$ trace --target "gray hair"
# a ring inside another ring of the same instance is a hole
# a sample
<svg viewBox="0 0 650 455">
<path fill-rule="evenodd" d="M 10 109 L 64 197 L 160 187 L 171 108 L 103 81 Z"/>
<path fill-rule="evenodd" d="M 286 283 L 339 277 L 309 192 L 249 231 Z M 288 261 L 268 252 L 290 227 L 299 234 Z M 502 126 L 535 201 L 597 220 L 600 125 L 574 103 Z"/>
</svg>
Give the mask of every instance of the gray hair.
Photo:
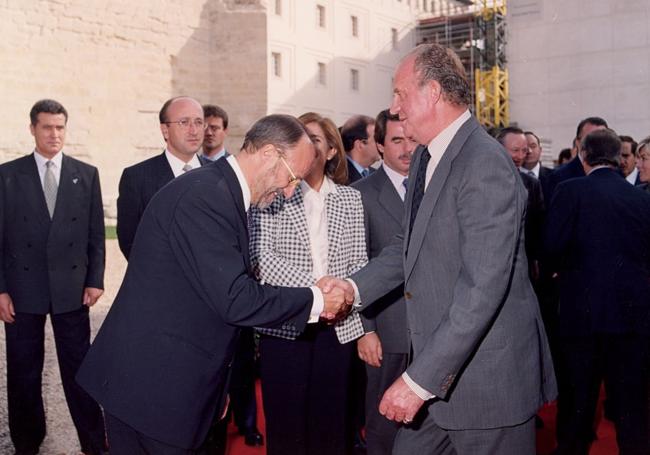
<svg viewBox="0 0 650 455">
<path fill-rule="evenodd" d="M 241 149 L 247 153 L 254 153 L 261 148 L 269 144 L 275 146 L 282 153 L 293 147 L 305 136 L 309 136 L 307 131 L 301 122 L 294 117 L 289 115 L 279 114 L 272 114 L 259 119 L 249 130 L 246 134 Z"/>
<path fill-rule="evenodd" d="M 471 103 L 471 91 L 465 70 L 459 58 L 454 51 L 437 44 L 421 44 L 409 53 L 407 57 L 412 56 L 416 57 L 414 67 L 418 77 L 418 83 L 421 86 L 430 81 L 435 80 L 441 85 L 444 99 L 453 104 L 466 106 Z"/>
</svg>

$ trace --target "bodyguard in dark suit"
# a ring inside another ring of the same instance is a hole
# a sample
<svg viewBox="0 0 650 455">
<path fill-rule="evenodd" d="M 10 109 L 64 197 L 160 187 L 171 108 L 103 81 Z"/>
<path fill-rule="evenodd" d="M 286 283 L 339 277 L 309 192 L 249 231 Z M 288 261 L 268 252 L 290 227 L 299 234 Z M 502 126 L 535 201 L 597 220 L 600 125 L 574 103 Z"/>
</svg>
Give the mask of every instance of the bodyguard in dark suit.
<svg viewBox="0 0 650 455">
<path fill-rule="evenodd" d="M 549 203 L 552 199 L 556 186 L 560 183 L 571 178 L 583 177 L 585 174 L 583 167 L 577 154 L 572 160 L 556 169 L 544 179 L 542 181 L 544 200 Z M 583 138 L 592 131 L 599 129 L 604 129 L 608 127 L 607 122 L 603 119 L 599 117 L 589 117 L 579 122 L 576 132 L 576 136 L 574 143 L 578 149 Z"/>
<path fill-rule="evenodd" d="M 0 165 L 0 249 L 3 264 L 0 270 L 0 317 L 5 323 L 7 359 L 7 385 L 10 435 L 18 454 L 36 454 L 46 433 L 44 408 L 41 393 L 41 379 L 44 357 L 44 324 L 48 313 L 51 318 L 64 391 L 69 410 L 78 434 L 82 451 L 86 454 L 98 454 L 104 450 L 104 423 L 100 408 L 74 381 L 74 376 L 89 346 L 90 330 L 88 310 L 103 293 L 105 256 L 103 208 L 97 169 L 63 154 L 68 114 L 61 104 L 52 100 L 41 100 L 32 107 L 30 129 L 36 143 L 34 154 Z"/>
<path fill-rule="evenodd" d="M 187 171 L 201 166 L 202 162 L 196 155 L 202 144 L 206 126 L 202 106 L 192 98 L 182 96 L 173 98 L 165 102 L 159 113 L 160 128 L 167 146 L 163 153 L 124 169 L 119 184 L 119 194 L 117 202 L 117 235 L 121 251 L 128 261 L 138 225 L 146 207 L 155 193 L 171 180 Z"/>
<path fill-rule="evenodd" d="M 229 155 L 225 147 L 224 141 L 228 133 L 229 118 L 227 113 L 222 107 L 215 105 L 208 104 L 203 105 L 206 127 L 203 143 L 201 150 L 200 158 L 209 161 L 215 161 L 221 158 Z"/>
<path fill-rule="evenodd" d="M 619 173 L 620 141 L 611 130 L 592 132 L 584 138 L 580 153 L 587 176 L 559 184 L 550 208 L 544 245 L 559 272 L 560 281 L 559 336 L 563 377 L 559 399 L 564 418 L 558 421 L 558 454 L 588 454 L 592 438 L 592 426 L 601 383 L 603 378 L 621 454 L 650 454 L 648 442 L 650 323 L 650 209 L 650 196 L 629 184 Z"/>
<path fill-rule="evenodd" d="M 543 166 L 541 162 L 541 157 L 542 149 L 539 137 L 533 131 L 526 131 L 525 134 L 527 141 L 528 147 L 525 159 L 523 164 L 520 168 L 521 172 L 537 179 L 538 180 L 543 180 L 553 171 L 551 168 Z"/>
<path fill-rule="evenodd" d="M 367 448 L 369 455 L 390 455 L 399 425 L 386 419 L 379 413 L 379 403 L 384 392 L 406 368 L 410 345 L 407 333 L 406 311 L 403 293 L 403 286 L 399 286 L 376 303 L 362 317 L 365 335 L 357 341 L 359 356 L 366 364 L 367 375 L 365 421 Z M 367 247 L 369 258 L 378 256 L 381 251 L 401 230 L 404 211 L 403 201 L 406 193 L 407 177 L 412 154 L 416 144 L 405 136 L 398 117 L 385 110 L 378 115 L 375 122 L 374 138 L 383 161 L 382 166 L 372 175 L 351 185 L 361 192 L 364 209 Z"/>
<path fill-rule="evenodd" d="M 374 140 L 374 119 L 368 116 L 362 115 L 355 115 L 346 121 L 340 129 L 341 136 L 348 161 L 348 185 L 371 174 L 375 170 L 370 166 L 380 159 L 377 150 Z"/>
<path fill-rule="evenodd" d="M 343 293 L 322 295 L 318 288 L 278 288 L 260 285 L 253 279 L 250 271 L 246 212 L 250 204 L 266 206 L 280 193 L 289 198 L 315 158 L 313 146 L 301 124 L 291 116 L 273 115 L 259 120 L 247 134 L 240 153 L 175 179 L 155 195 L 146 209 L 136 236 L 123 283 L 114 302 L 77 375 L 77 380 L 105 409 L 111 455 L 154 454 L 191 454 L 202 444 L 215 413 L 224 408 L 231 362 L 239 326 L 267 326 L 289 321 L 303 329 L 308 320 L 318 320 L 319 315 L 333 316 L 346 306 Z"/>
</svg>

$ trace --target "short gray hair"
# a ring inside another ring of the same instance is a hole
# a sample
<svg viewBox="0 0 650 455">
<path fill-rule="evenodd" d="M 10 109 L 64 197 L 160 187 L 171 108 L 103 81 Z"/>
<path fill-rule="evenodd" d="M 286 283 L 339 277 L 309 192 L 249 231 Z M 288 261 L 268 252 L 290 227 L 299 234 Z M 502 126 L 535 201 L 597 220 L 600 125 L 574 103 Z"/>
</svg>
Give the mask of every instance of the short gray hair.
<svg viewBox="0 0 650 455">
<path fill-rule="evenodd" d="M 303 136 L 309 136 L 307 131 L 301 122 L 294 117 L 289 115 L 279 114 L 272 114 L 259 119 L 247 132 L 241 149 L 248 153 L 254 153 L 261 148 L 270 144 L 274 146 L 283 153 L 297 144 L 301 140 Z"/>
<path fill-rule="evenodd" d="M 437 44 L 421 44 L 409 53 L 407 57 L 412 56 L 416 57 L 414 66 L 420 87 L 429 81 L 436 80 L 441 86 L 444 99 L 452 104 L 468 106 L 471 102 L 471 91 L 465 70 L 459 58 L 454 51 Z"/>
</svg>

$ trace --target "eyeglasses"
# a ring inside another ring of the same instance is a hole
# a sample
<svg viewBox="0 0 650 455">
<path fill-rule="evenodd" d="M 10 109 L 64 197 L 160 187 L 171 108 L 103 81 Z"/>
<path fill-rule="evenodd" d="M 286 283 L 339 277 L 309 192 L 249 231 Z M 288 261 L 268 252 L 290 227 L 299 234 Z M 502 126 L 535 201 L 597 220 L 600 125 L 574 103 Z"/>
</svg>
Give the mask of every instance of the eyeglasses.
<svg viewBox="0 0 650 455">
<path fill-rule="evenodd" d="M 295 187 L 299 185 L 301 181 L 301 179 L 296 177 L 294 173 L 284 158 L 281 154 L 278 155 L 279 159 L 283 164 L 289 173 L 291 177 L 291 178 L 285 187 L 285 188 L 289 186 L 293 186 Z"/>
<path fill-rule="evenodd" d="M 200 129 L 205 130 L 207 126 L 203 119 L 197 118 L 193 120 L 188 118 L 184 118 L 177 121 L 162 122 L 167 125 L 172 124 L 178 124 L 181 129 L 186 130 L 190 129 L 190 125 L 193 125 L 196 129 Z"/>
</svg>

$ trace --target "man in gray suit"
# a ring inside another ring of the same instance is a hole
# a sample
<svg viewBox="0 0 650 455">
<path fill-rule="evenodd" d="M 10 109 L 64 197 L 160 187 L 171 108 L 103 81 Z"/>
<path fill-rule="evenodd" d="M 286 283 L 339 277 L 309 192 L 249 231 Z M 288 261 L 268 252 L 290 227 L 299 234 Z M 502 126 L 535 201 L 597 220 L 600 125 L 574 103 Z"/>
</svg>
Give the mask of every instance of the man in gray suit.
<svg viewBox="0 0 650 455">
<path fill-rule="evenodd" d="M 403 282 L 406 302 L 408 329 L 413 355 L 406 372 L 385 392 L 379 410 L 388 419 L 404 423 L 396 438 L 393 454 L 535 454 L 534 416 L 539 407 L 556 396 L 556 385 L 545 333 L 535 296 L 528 278 L 523 232 L 526 192 L 509 155 L 469 114 L 470 89 L 458 56 L 438 44 L 419 45 L 400 62 L 394 78 L 394 96 L 391 111 L 400 115 L 406 135 L 429 147 L 415 153 L 409 176 L 404 233 L 347 282 L 330 280 L 329 286 L 356 288 L 357 304 L 362 310 Z"/>
<path fill-rule="evenodd" d="M 367 448 L 369 455 L 390 455 L 399 425 L 384 418 L 378 411 L 380 399 L 385 391 L 399 376 L 406 369 L 410 345 L 406 329 L 406 310 L 403 295 L 403 287 L 401 286 L 380 299 L 362 318 L 365 334 L 357 341 L 359 357 L 366 363 L 367 376 L 365 421 Z M 374 138 L 383 161 L 382 167 L 368 177 L 355 182 L 352 186 L 361 192 L 365 217 L 366 240 L 369 258 L 377 257 L 383 248 L 388 245 L 397 234 L 401 232 L 408 173 L 412 155 L 417 144 L 406 137 L 398 116 L 390 114 L 389 110 L 384 110 L 376 117 Z"/>
</svg>

